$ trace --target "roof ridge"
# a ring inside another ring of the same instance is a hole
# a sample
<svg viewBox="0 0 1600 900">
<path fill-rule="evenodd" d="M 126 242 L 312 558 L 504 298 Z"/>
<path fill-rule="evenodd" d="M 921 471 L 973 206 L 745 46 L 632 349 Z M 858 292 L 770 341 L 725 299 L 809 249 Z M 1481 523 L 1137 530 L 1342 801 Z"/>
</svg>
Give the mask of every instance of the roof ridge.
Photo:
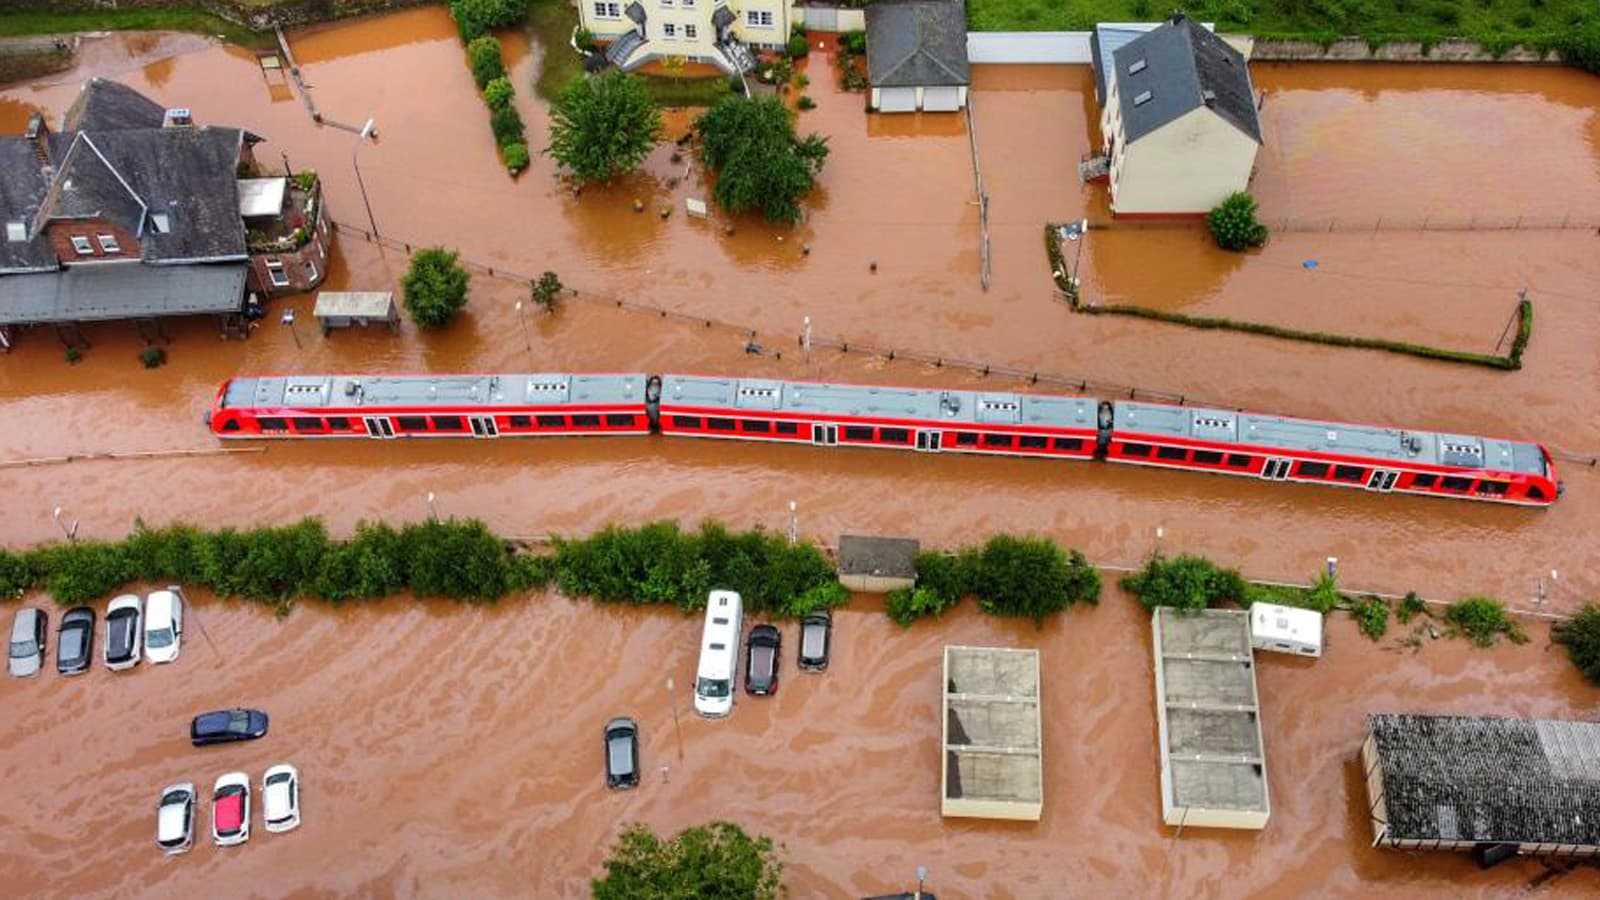
<svg viewBox="0 0 1600 900">
<path fill-rule="evenodd" d="M 132 188 L 124 177 L 95 144 L 87 132 L 79 132 L 80 137 L 91 149 L 133 199 L 140 205 L 141 214 L 134 237 L 142 237 L 146 218 L 149 212 L 149 204 Z"/>
</svg>

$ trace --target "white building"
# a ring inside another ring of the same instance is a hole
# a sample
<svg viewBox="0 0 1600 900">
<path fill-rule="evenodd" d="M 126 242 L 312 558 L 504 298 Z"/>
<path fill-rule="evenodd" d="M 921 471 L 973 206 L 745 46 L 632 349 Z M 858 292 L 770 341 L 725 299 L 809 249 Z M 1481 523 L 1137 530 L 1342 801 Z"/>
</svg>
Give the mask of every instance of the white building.
<svg viewBox="0 0 1600 900">
<path fill-rule="evenodd" d="M 866 10 L 867 54 L 871 109 L 882 112 L 955 111 L 965 108 L 970 77 L 964 0 L 876 0 Z"/>
<path fill-rule="evenodd" d="M 752 70 L 755 62 L 750 49 L 785 48 L 796 18 L 787 0 L 579 0 L 580 22 L 600 42 L 609 42 L 605 58 L 626 72 L 651 61 L 671 57 L 712 64 L 733 75 Z"/>
<path fill-rule="evenodd" d="M 1204 214 L 1234 192 L 1246 190 L 1263 135 L 1246 58 L 1226 41 L 1179 13 L 1169 21 L 1115 49 L 1097 73 L 1106 83 L 1101 126 L 1104 139 L 1101 151 L 1108 160 L 1112 211 L 1118 216 L 1160 216 Z"/>
</svg>

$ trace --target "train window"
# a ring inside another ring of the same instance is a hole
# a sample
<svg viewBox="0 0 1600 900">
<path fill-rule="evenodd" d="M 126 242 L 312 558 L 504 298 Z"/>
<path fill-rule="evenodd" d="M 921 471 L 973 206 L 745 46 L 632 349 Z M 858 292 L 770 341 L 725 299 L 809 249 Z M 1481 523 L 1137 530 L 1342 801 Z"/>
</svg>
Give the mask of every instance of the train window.
<svg viewBox="0 0 1600 900">
<path fill-rule="evenodd" d="M 1437 475 L 1423 473 L 1424 474 L 1413 474 L 1411 481 L 1411 486 L 1421 488 L 1433 488 L 1437 481 Z"/>
<path fill-rule="evenodd" d="M 967 446 L 976 445 L 978 441 L 978 437 L 976 433 L 968 432 L 958 432 L 955 437 L 957 446 Z"/>
<path fill-rule="evenodd" d="M 1228 454 L 1226 464 L 1231 467 L 1240 468 L 1247 468 L 1250 464 L 1252 458 L 1247 454 Z"/>
<path fill-rule="evenodd" d="M 240 429 L 240 425 L 237 419 L 227 419 L 222 426 L 222 431 L 227 432 L 235 432 Z"/>
<path fill-rule="evenodd" d="M 700 417 L 686 416 L 673 416 L 673 427 L 693 429 L 698 429 L 702 427 L 702 423 Z"/>
<path fill-rule="evenodd" d="M 1440 485 L 1443 489 L 1449 490 L 1464 491 L 1468 489 L 1472 483 L 1473 479 L 1453 476 L 1446 476 L 1442 478 Z"/>
<path fill-rule="evenodd" d="M 350 420 L 346 417 L 328 417 L 325 421 L 328 429 L 333 430 L 350 430 Z"/>
<path fill-rule="evenodd" d="M 513 415 L 509 417 L 509 426 L 515 428 L 528 428 L 532 426 L 532 417 L 525 415 Z"/>
<path fill-rule="evenodd" d="M 1296 465 L 1295 474 L 1300 477 L 1323 478 L 1327 476 L 1330 468 L 1328 464 L 1309 462 L 1301 462 Z"/>
<path fill-rule="evenodd" d="M 323 424 L 321 419 L 317 417 L 297 417 L 290 420 L 293 429 L 297 432 L 311 432 L 323 430 Z"/>
<path fill-rule="evenodd" d="M 723 431 L 732 431 L 736 428 L 734 420 L 726 418 L 719 418 L 713 417 L 706 420 L 707 427 L 712 430 Z"/>
<path fill-rule="evenodd" d="M 1076 451 L 1081 450 L 1082 444 L 1082 440 L 1077 438 L 1062 438 L 1058 437 L 1053 439 L 1053 447 L 1055 450 L 1068 451 Z"/>
<path fill-rule="evenodd" d="M 1018 445 L 1023 448 L 1036 449 L 1042 449 L 1046 448 L 1048 442 L 1046 437 L 1040 436 L 1025 435 L 1018 438 Z"/>
<path fill-rule="evenodd" d="M 768 433 L 772 424 L 764 420 L 745 420 L 742 424 L 742 430 L 747 433 Z"/>
<path fill-rule="evenodd" d="M 874 429 L 870 427 L 858 426 L 846 426 L 843 430 L 844 439 L 858 441 L 872 441 L 874 437 Z"/>
<path fill-rule="evenodd" d="M 399 430 L 406 431 L 424 431 L 428 430 L 428 425 L 426 417 L 420 416 L 399 416 L 395 418 L 396 426 Z"/>
<path fill-rule="evenodd" d="M 462 430 L 462 419 L 458 416 L 433 416 L 432 420 L 435 430 Z"/>
<path fill-rule="evenodd" d="M 573 427 L 598 427 L 600 424 L 600 416 L 590 414 L 572 415 L 571 422 Z"/>
<path fill-rule="evenodd" d="M 1157 449 L 1157 456 L 1162 459 L 1180 461 L 1187 459 L 1188 455 L 1188 451 L 1184 448 L 1176 447 L 1161 447 Z"/>
<path fill-rule="evenodd" d="M 1333 473 L 1333 477 L 1338 480 L 1357 482 L 1361 481 L 1364 477 L 1366 473 L 1366 469 L 1360 466 L 1340 465 L 1334 468 Z"/>
<path fill-rule="evenodd" d="M 989 447 L 1011 447 L 1013 442 L 1011 435 L 1007 434 L 985 433 L 982 439 L 983 445 Z"/>
<path fill-rule="evenodd" d="M 1481 494 L 1495 496 L 1502 496 L 1506 494 L 1509 484 L 1505 482 L 1485 480 L 1479 482 L 1477 490 Z"/>
<path fill-rule="evenodd" d="M 286 420 L 278 417 L 258 417 L 256 421 L 259 427 L 263 431 L 281 431 L 286 430 Z"/>
<path fill-rule="evenodd" d="M 635 423 L 635 416 L 628 414 L 608 414 L 605 418 L 606 425 L 616 427 L 632 427 Z"/>
<path fill-rule="evenodd" d="M 908 443 L 910 436 L 908 430 L 896 428 L 885 428 L 880 429 L 879 436 L 882 441 L 897 443 Z"/>
<path fill-rule="evenodd" d="M 1149 444 L 1123 442 L 1122 447 L 1122 452 L 1126 455 L 1131 456 L 1148 457 L 1151 452 L 1151 448 Z"/>
<path fill-rule="evenodd" d="M 1193 454 L 1193 461 L 1197 463 L 1212 465 L 1222 464 L 1223 454 L 1213 451 L 1195 450 Z"/>
<path fill-rule="evenodd" d="M 565 417 L 560 415 L 540 415 L 536 417 L 537 423 L 540 427 L 565 427 L 566 424 Z"/>
<path fill-rule="evenodd" d="M 776 422 L 776 432 L 779 434 L 786 434 L 793 435 L 798 434 L 798 423 L 784 421 Z"/>
</svg>

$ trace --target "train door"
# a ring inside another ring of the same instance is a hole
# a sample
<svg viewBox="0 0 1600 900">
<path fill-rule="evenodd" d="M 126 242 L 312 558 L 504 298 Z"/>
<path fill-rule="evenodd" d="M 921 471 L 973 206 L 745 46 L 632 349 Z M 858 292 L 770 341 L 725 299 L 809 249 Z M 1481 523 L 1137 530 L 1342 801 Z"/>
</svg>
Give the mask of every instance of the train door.
<svg viewBox="0 0 1600 900">
<path fill-rule="evenodd" d="M 920 452 L 940 452 L 941 431 L 919 430 L 916 436 L 916 450 Z"/>
<path fill-rule="evenodd" d="M 830 424 L 812 424 L 812 440 L 815 445 L 824 446 L 832 446 L 837 444 L 837 426 Z"/>
<path fill-rule="evenodd" d="M 1275 480 L 1283 480 L 1287 478 L 1290 470 L 1291 461 L 1283 458 L 1268 458 L 1261 473 L 1260 478 Z"/>
<path fill-rule="evenodd" d="M 486 438 L 493 438 L 498 436 L 498 430 L 494 417 L 485 415 L 469 416 L 470 426 L 475 437 Z"/>
<path fill-rule="evenodd" d="M 1374 469 L 1368 479 L 1366 489 L 1370 491 L 1385 492 L 1391 492 L 1398 478 L 1399 473 L 1393 470 Z"/>
<path fill-rule="evenodd" d="M 364 420 L 367 436 L 380 439 L 393 438 L 395 434 L 392 421 L 387 417 L 368 416 Z"/>
</svg>

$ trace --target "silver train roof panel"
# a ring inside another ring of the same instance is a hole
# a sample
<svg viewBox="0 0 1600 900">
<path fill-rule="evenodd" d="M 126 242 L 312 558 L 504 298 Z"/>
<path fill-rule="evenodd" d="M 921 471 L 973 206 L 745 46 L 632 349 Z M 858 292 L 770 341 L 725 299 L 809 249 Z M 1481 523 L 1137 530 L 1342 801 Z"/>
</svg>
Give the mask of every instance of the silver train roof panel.
<svg viewBox="0 0 1600 900">
<path fill-rule="evenodd" d="M 1114 409 L 1115 432 L 1257 446 L 1292 451 L 1305 451 L 1428 465 L 1480 468 L 1543 476 L 1548 474 L 1543 452 L 1535 444 L 1469 436 L 1309 420 L 1208 408 L 1117 401 Z"/>
<path fill-rule="evenodd" d="M 222 399 L 225 408 L 256 407 L 344 408 L 492 406 L 598 406 L 644 404 L 646 374 L 582 375 L 552 373 L 483 375 L 282 376 L 233 378 Z"/>
<path fill-rule="evenodd" d="M 677 375 L 663 375 L 662 406 L 714 407 L 828 416 L 910 419 L 933 422 L 1088 429 L 1096 428 L 1097 400 L 1088 398 L 856 385 Z"/>
</svg>

